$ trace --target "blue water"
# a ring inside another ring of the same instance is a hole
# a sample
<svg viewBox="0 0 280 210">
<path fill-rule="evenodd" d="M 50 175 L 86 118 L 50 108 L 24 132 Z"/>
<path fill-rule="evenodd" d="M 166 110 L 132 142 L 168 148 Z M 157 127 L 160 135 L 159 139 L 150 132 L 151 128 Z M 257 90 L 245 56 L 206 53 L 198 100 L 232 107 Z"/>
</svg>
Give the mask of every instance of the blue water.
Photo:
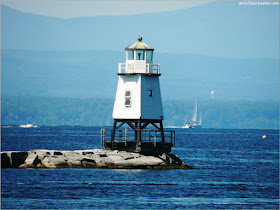
<svg viewBox="0 0 280 210">
<path fill-rule="evenodd" d="M 196 168 L 192 170 L 121 170 L 99 169 L 1 169 L 1 208 L 12 209 L 24 208 L 37 209 L 147 209 L 236 209 L 279 209 L 279 130 L 244 130 L 210 129 L 193 130 L 187 129 L 176 129 L 176 147 L 171 150 L 187 164 Z M 100 148 L 100 127 L 83 127 L 60 126 L 56 127 L 23 128 L 15 127 L 2 127 L 1 134 L 1 147 L 2 151 L 41 149 L 71 150 Z M 262 139 L 262 135 L 267 135 L 267 139 Z"/>
</svg>

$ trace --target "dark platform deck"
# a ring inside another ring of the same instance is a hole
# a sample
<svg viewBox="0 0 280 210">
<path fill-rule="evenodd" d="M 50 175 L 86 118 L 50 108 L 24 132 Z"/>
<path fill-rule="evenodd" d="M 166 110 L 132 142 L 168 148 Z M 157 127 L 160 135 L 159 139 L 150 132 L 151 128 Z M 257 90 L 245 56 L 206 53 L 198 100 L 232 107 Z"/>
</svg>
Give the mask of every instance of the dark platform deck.
<svg viewBox="0 0 280 210">
<path fill-rule="evenodd" d="M 157 130 L 144 130 L 140 129 L 130 130 L 129 129 L 119 130 L 113 136 L 112 133 L 113 131 L 110 129 L 101 129 L 101 144 L 105 149 L 110 150 L 118 150 L 130 152 L 135 152 L 147 155 L 156 155 L 166 153 L 171 153 L 171 148 L 175 146 L 175 130 L 167 130 L 163 131 Z"/>
<path fill-rule="evenodd" d="M 168 142 L 155 142 L 157 143 L 151 142 L 138 142 L 132 141 L 122 142 L 112 141 L 114 142 L 109 141 L 105 141 L 104 144 L 105 149 L 111 149 L 124 151 L 131 152 L 135 152 L 147 155 L 151 154 L 151 155 L 167 153 L 170 153 L 173 146 L 173 144 Z"/>
</svg>

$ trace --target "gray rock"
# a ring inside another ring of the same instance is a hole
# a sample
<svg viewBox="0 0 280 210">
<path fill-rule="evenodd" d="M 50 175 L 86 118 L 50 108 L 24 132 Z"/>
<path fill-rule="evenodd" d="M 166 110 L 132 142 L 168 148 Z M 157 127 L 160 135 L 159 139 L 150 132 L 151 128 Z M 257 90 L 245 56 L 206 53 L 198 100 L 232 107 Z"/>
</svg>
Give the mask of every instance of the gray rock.
<svg viewBox="0 0 280 210">
<path fill-rule="evenodd" d="M 41 160 L 43 160 L 46 156 L 50 156 L 53 155 L 54 151 L 52 150 L 39 149 L 37 150 L 32 150 L 29 152 L 35 152 L 33 153 L 38 154 L 38 158 Z"/>
<path fill-rule="evenodd" d="M 72 160 L 67 160 L 67 163 L 69 167 L 82 167 L 83 165 L 82 164 L 82 160 L 76 160 L 70 159 Z"/>
<path fill-rule="evenodd" d="M 47 156 L 42 160 L 42 164 L 48 168 L 59 168 L 68 167 L 67 160 L 65 157 L 61 156 Z"/>
<path fill-rule="evenodd" d="M 38 155 L 32 152 L 28 152 L 28 156 L 25 160 L 24 164 L 29 165 L 37 166 L 37 164 L 41 163 L 41 161 L 38 156 Z"/>
<path fill-rule="evenodd" d="M 96 168 L 97 166 L 97 164 L 95 160 L 87 158 L 84 158 L 81 163 L 82 163 L 82 166 L 88 168 Z"/>
<path fill-rule="evenodd" d="M 113 167 L 115 164 L 113 160 L 109 157 L 105 156 L 107 157 L 101 157 L 99 163 L 98 161 L 97 165 L 101 165 L 99 164 L 103 165 L 103 162 L 106 166 L 111 167 Z"/>
<path fill-rule="evenodd" d="M 24 168 L 73 168 L 77 167 L 94 168 L 136 168 L 167 169 L 192 168 L 181 161 L 176 155 L 170 154 L 164 154 L 157 156 L 149 156 L 130 152 L 114 150 L 104 150 L 100 149 L 86 150 L 64 151 L 56 150 L 47 150 L 39 149 L 37 150 L 32 150 L 28 152 L 22 151 L 24 152 L 13 151 L 1 152 L 1 167 L 4 168 L 12 167 L 17 168 L 17 167 Z"/>
<path fill-rule="evenodd" d="M 118 160 L 114 162 L 116 168 L 122 169 L 129 168 L 135 168 L 135 165 L 130 162 L 126 160 L 122 159 L 123 160 Z"/>
<path fill-rule="evenodd" d="M 132 159 L 136 157 L 131 153 L 125 152 L 121 152 L 117 155 L 120 156 L 125 160 Z"/>
<path fill-rule="evenodd" d="M 137 166 L 137 165 L 144 166 L 154 166 L 159 165 L 165 162 L 159 158 L 152 156 L 142 156 L 137 158 L 126 160 L 128 161 L 134 165 Z"/>
<path fill-rule="evenodd" d="M 78 154 L 82 155 L 91 154 L 95 154 L 95 150 L 74 150 L 74 152 L 76 152 Z"/>
<path fill-rule="evenodd" d="M 64 151 L 62 152 L 65 158 L 69 160 L 75 160 L 79 161 L 77 160 L 81 161 L 85 156 L 73 151 Z"/>
</svg>

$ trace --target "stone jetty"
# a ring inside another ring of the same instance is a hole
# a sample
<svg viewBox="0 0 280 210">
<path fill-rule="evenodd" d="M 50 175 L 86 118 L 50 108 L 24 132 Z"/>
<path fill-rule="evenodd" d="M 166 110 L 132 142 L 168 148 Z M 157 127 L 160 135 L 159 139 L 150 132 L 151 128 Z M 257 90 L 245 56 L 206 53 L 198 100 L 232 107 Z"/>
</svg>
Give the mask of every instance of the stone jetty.
<svg viewBox="0 0 280 210">
<path fill-rule="evenodd" d="M 160 155 L 144 155 L 137 153 L 115 150 L 91 149 L 93 150 L 76 150 L 72 151 L 60 150 L 56 150 L 34 149 L 36 150 L 24 151 L 7 151 L 1 152 L 1 168 L 93 168 L 116 169 L 192 169 L 192 167 L 187 165 L 175 155 L 168 153 L 169 154 L 164 153 Z"/>
</svg>

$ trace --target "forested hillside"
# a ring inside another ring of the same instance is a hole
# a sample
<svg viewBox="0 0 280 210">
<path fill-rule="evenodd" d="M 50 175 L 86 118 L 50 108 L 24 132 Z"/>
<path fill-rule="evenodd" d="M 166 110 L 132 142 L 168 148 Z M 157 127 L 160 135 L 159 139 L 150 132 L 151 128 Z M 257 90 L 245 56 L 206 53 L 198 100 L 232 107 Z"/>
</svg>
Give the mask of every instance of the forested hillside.
<svg viewBox="0 0 280 210">
<path fill-rule="evenodd" d="M 38 125 L 70 125 L 93 126 L 98 126 L 113 125 L 112 114 L 114 99 L 84 98 L 73 98 L 51 97 L 19 96 L 2 97 L 1 104 L 1 117 L 2 125 L 17 125 L 31 123 Z M 199 100 L 199 111 L 202 117 L 203 128 L 268 128 L 279 129 L 279 101 L 230 101 L 208 100 Z M 183 126 L 187 121 L 191 119 L 194 108 L 194 101 L 172 100 L 163 100 L 164 110 L 164 126 Z"/>
</svg>

